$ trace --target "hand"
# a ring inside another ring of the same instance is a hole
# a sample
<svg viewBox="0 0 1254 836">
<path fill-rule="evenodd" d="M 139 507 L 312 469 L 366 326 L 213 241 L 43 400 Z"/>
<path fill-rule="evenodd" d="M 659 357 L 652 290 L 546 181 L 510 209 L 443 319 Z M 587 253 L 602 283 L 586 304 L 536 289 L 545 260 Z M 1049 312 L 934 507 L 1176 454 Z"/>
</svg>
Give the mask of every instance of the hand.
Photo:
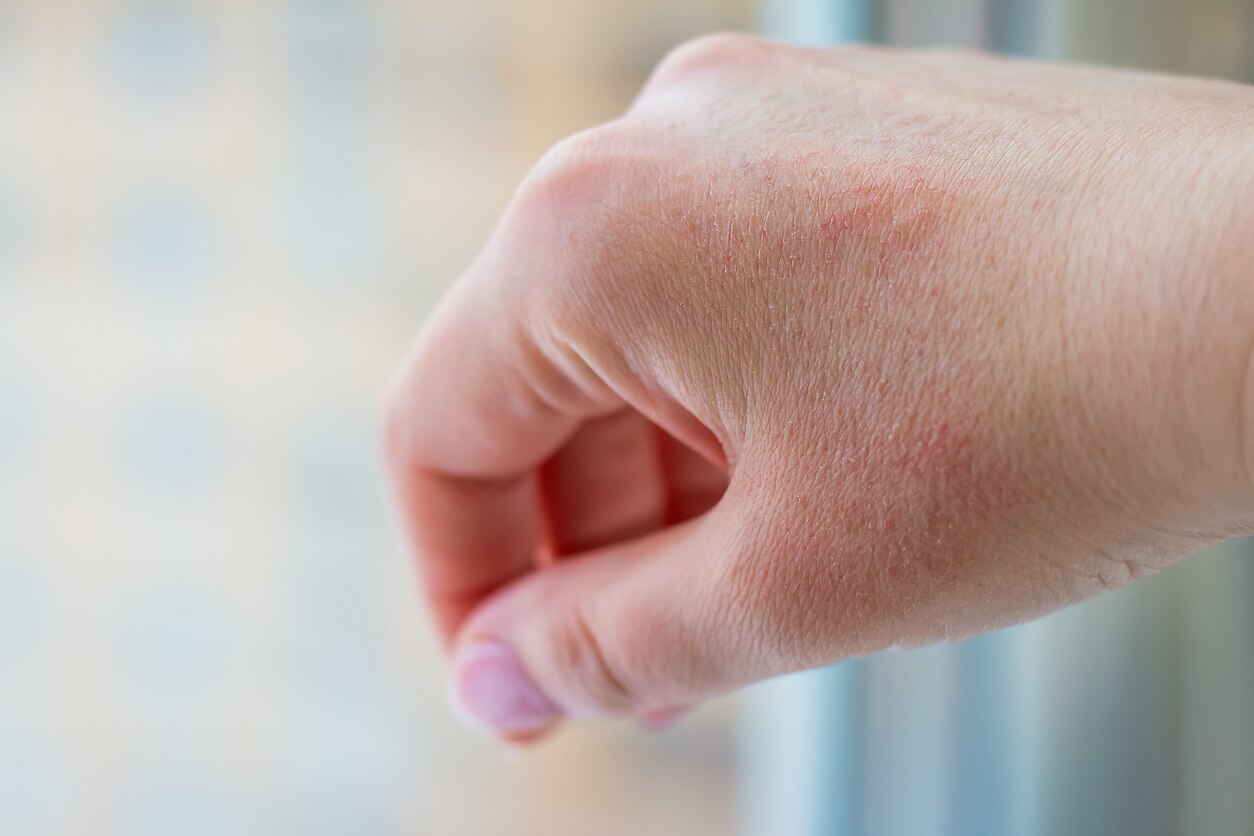
<svg viewBox="0 0 1254 836">
<path fill-rule="evenodd" d="M 1243 442 L 1254 406 L 1247 381 L 1254 316 L 1249 270 L 1254 224 L 1254 91 L 1237 85 L 938 52 L 902 52 L 863 47 L 810 51 L 732 35 L 689 43 L 664 61 L 625 118 L 560 143 L 528 177 L 487 247 L 428 323 L 392 391 L 387 429 L 389 458 L 434 617 L 452 653 L 455 695 L 472 719 L 514 739 L 535 736 L 563 719 L 632 715 L 648 720 L 762 678 L 884 648 L 961 638 L 1035 617 L 1152 571 L 1210 541 L 1251 530 L 1252 491 Z"/>
</svg>

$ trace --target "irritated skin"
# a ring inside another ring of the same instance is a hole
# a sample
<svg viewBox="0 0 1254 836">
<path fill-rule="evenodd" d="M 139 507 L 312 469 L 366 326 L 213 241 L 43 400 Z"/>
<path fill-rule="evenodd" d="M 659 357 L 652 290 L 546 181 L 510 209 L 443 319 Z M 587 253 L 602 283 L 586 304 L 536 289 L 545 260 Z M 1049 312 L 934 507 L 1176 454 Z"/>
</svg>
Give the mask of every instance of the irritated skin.
<svg viewBox="0 0 1254 836">
<path fill-rule="evenodd" d="M 387 427 L 389 459 L 433 614 L 453 656 L 455 697 L 470 717 L 511 738 L 532 738 L 567 718 L 658 715 L 762 678 L 883 648 L 965 637 L 1041 615 L 1163 567 L 1206 543 L 1254 530 L 1248 437 L 1254 434 L 1254 274 L 1254 89 L 1232 84 L 948 53 L 852 48 L 809 50 L 719 35 L 682 46 L 661 64 L 628 115 L 559 144 L 530 174 L 484 251 L 425 327 L 391 391 Z"/>
</svg>

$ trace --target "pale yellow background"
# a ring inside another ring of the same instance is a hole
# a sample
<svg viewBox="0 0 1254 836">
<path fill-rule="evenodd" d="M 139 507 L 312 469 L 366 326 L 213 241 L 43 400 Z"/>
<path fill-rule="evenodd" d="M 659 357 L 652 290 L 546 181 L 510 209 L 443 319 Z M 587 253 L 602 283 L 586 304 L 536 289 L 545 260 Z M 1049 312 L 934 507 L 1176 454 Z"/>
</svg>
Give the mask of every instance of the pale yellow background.
<svg viewBox="0 0 1254 836">
<path fill-rule="evenodd" d="M 687 35 L 753 23 L 742 0 L 467 2 L 1 0 L 0 22 L 0 633 L 0 831 L 16 834 L 642 834 L 686 836 L 733 833 L 737 799 L 733 704 L 715 705 L 661 738 L 624 725 L 569 734 L 529 757 L 508 757 L 456 726 L 444 705 L 442 673 L 390 510 L 374 441 L 378 399 L 387 376 L 436 299 L 471 258 L 530 163 L 557 138 L 620 113 L 658 56 Z"/>
</svg>

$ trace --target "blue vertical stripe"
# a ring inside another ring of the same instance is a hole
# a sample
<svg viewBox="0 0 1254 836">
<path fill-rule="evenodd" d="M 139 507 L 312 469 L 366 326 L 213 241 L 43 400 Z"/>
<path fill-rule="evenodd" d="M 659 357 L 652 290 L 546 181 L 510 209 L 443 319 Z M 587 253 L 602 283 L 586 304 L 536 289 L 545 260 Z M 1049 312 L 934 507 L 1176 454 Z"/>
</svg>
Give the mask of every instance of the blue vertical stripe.
<svg viewBox="0 0 1254 836">
<path fill-rule="evenodd" d="M 798 44 L 816 46 L 853 41 L 868 41 L 874 39 L 877 31 L 877 3 L 872 0 L 764 0 L 761 9 L 762 30 L 767 35 Z"/>
<path fill-rule="evenodd" d="M 949 769 L 951 798 L 948 832 L 954 836 L 1005 836 L 1013 832 L 1012 803 L 1016 778 L 1013 760 L 1013 720 L 1011 713 L 1014 637 L 1012 632 L 997 632 L 968 642 L 958 648 L 957 675 Z"/>
<path fill-rule="evenodd" d="M 866 749 L 868 718 L 866 660 L 858 659 L 823 670 L 799 674 L 759 685 L 750 693 L 743 730 L 741 816 L 744 836 L 860 836 L 865 829 Z"/>
</svg>

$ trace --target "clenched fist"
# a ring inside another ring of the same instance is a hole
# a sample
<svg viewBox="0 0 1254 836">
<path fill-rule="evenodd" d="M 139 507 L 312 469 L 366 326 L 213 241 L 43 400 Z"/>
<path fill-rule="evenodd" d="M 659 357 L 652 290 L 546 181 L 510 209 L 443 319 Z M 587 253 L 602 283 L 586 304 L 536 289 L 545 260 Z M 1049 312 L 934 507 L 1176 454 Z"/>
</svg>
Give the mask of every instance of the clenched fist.
<svg viewBox="0 0 1254 836">
<path fill-rule="evenodd" d="M 1205 543 L 1254 530 L 1254 377 L 1254 89 L 1231 84 L 941 52 L 904 52 L 864 47 L 812 51 L 739 36 L 712 36 L 681 47 L 661 64 L 628 115 L 559 144 L 529 175 L 486 248 L 425 326 L 390 395 L 387 453 L 431 608 L 451 652 L 454 695 L 468 717 L 511 739 L 533 738 L 564 719 L 628 715 L 654 724 L 705 698 L 766 677 L 885 648 L 961 638 L 1035 617 L 1160 568 Z"/>
</svg>

